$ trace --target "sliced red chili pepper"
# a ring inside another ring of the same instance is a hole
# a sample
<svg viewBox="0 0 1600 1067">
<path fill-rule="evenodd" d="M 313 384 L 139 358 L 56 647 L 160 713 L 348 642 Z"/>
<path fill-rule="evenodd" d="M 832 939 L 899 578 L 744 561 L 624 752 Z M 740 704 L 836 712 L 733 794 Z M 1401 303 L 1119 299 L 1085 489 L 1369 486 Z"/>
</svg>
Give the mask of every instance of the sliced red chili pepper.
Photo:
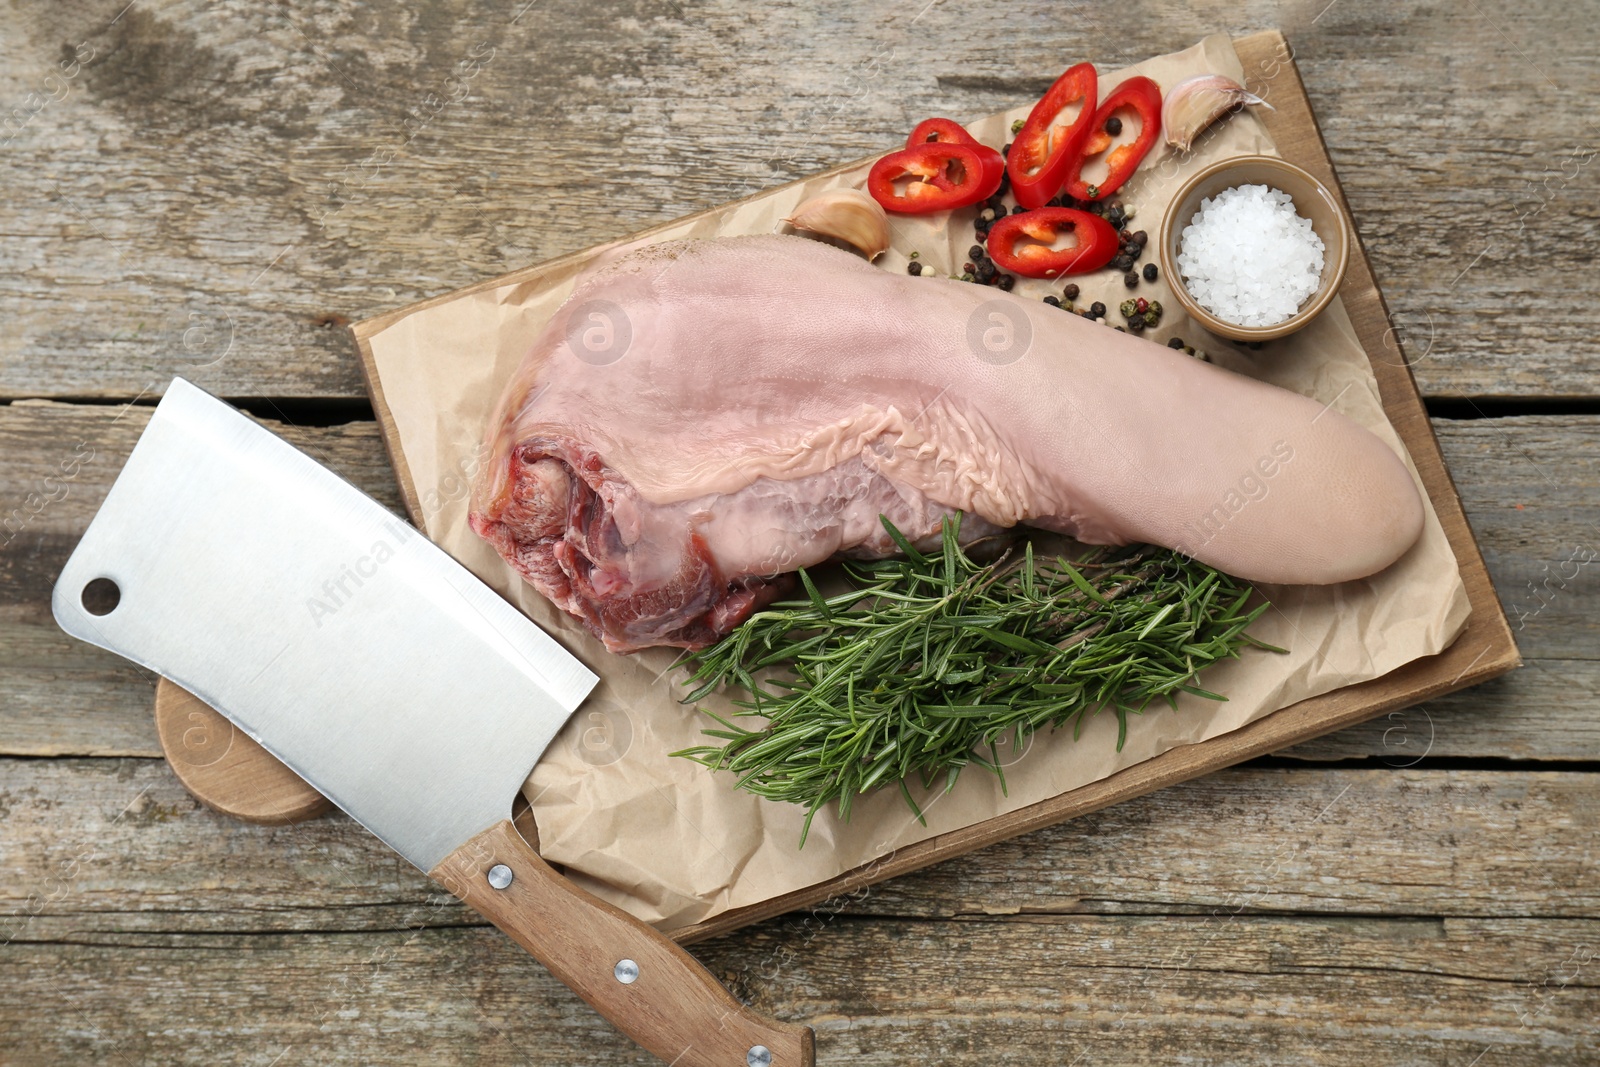
<svg viewBox="0 0 1600 1067">
<path fill-rule="evenodd" d="M 907 142 L 908 149 L 929 142 L 947 143 L 960 143 L 975 145 L 980 143 L 962 126 L 953 120 L 935 117 L 924 120 L 914 129 Z"/>
<path fill-rule="evenodd" d="M 981 146 L 953 143 L 931 142 L 887 155 L 874 164 L 869 173 L 867 184 L 869 193 L 888 211 L 906 214 L 924 214 L 967 206 L 987 198 L 998 188 L 999 173 L 991 175 L 980 152 Z M 895 182 L 908 178 L 912 179 L 903 190 L 896 190 Z"/>
<path fill-rule="evenodd" d="M 1065 208 L 1043 208 L 1005 217 L 994 224 L 987 239 L 988 254 L 995 264 L 1004 270 L 1028 277 L 1047 278 L 1099 270 L 1118 252 L 1119 235 L 1103 217 L 1088 212 Z M 1069 232 L 1075 238 L 1074 244 L 1061 250 L 1051 247 L 1061 234 Z"/>
<path fill-rule="evenodd" d="M 1094 114 L 1091 126 L 1092 131 L 1068 166 L 1064 183 L 1067 193 L 1080 201 L 1100 200 L 1120 188 L 1133 173 L 1156 142 L 1161 130 L 1162 93 L 1157 83 L 1147 77 L 1137 76 L 1122 82 L 1100 105 Z M 1131 109 L 1138 117 L 1141 127 L 1133 141 L 1111 148 L 1112 137 L 1103 130 L 1106 122 L 1118 109 Z M 1083 166 L 1106 151 L 1109 147 L 1110 151 L 1106 158 L 1108 174 L 1096 184 L 1085 183 L 1081 177 Z"/>
<path fill-rule="evenodd" d="M 963 126 L 951 119 L 935 117 L 924 120 L 914 129 L 907 142 L 908 149 L 929 143 L 953 143 L 966 144 L 978 150 L 984 165 L 984 181 L 991 191 L 984 196 L 990 196 L 999 188 L 1000 178 L 1005 169 L 1005 158 L 997 151 L 976 140 Z"/>
<path fill-rule="evenodd" d="M 1060 192 L 1071 160 L 1078 152 L 1091 127 L 1090 123 L 1096 108 L 1097 78 L 1093 65 L 1081 62 L 1065 71 L 1037 103 L 1014 138 L 1006 160 L 1012 190 L 1019 204 L 1026 208 L 1040 208 Z M 1063 109 L 1080 100 L 1082 108 L 1069 126 L 1058 125 L 1056 121 Z"/>
</svg>

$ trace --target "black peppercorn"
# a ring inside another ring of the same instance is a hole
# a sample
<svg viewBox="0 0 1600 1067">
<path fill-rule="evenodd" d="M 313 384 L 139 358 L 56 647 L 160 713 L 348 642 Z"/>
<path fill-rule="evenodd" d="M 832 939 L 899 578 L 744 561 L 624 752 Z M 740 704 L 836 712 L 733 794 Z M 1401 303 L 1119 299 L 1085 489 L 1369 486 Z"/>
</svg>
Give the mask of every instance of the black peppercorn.
<svg viewBox="0 0 1600 1067">
<path fill-rule="evenodd" d="M 1048 295 L 1043 298 L 1043 302 L 1053 306 L 1060 307 L 1061 303 L 1060 299 L 1052 295 Z"/>
<path fill-rule="evenodd" d="M 1091 306 L 1091 314 L 1097 318 L 1103 317 L 1107 315 L 1107 308 L 1104 303 L 1096 301 Z"/>
<path fill-rule="evenodd" d="M 1065 286 L 1063 296 L 1068 300 L 1076 300 L 1080 294 L 1080 287 L 1075 283 L 1070 283 Z"/>
<path fill-rule="evenodd" d="M 1143 276 L 1146 281 L 1154 282 L 1158 276 L 1158 269 L 1155 263 L 1148 263 L 1143 268 Z"/>
<path fill-rule="evenodd" d="M 1135 242 L 1141 247 L 1145 246 L 1148 240 L 1148 235 L 1146 231 L 1141 230 L 1133 233 L 1132 237 Z"/>
<path fill-rule="evenodd" d="M 1104 127 L 1105 132 L 1113 137 L 1119 135 L 1122 129 L 1122 122 L 1120 118 L 1113 116 L 1106 120 Z"/>
<path fill-rule="evenodd" d="M 1179 337 L 1176 336 L 1169 339 L 1166 346 L 1175 350 L 1182 350 L 1185 346 L 1183 340 Z"/>
<path fill-rule="evenodd" d="M 1146 323 L 1144 315 L 1136 313 L 1128 319 L 1128 329 L 1135 333 L 1142 332 L 1146 325 Z"/>
<path fill-rule="evenodd" d="M 1025 213 L 1027 209 L 1020 205 L 1017 205 L 1012 208 L 1011 213 L 1013 215 Z"/>
<path fill-rule="evenodd" d="M 981 262 L 986 256 L 985 248 L 981 245 L 975 244 L 969 248 L 968 254 L 968 258 L 976 262 Z"/>
<path fill-rule="evenodd" d="M 1123 278 L 1125 286 L 1130 289 L 1136 288 L 1139 283 L 1139 275 L 1132 271 L 1128 271 Z"/>
<path fill-rule="evenodd" d="M 920 276 L 922 272 L 922 265 L 918 262 L 913 260 L 908 265 L 907 272 L 913 276 Z"/>
<path fill-rule="evenodd" d="M 1015 284 L 1016 278 L 1010 274 L 999 274 L 997 285 L 1004 291 L 1011 291 Z"/>
</svg>

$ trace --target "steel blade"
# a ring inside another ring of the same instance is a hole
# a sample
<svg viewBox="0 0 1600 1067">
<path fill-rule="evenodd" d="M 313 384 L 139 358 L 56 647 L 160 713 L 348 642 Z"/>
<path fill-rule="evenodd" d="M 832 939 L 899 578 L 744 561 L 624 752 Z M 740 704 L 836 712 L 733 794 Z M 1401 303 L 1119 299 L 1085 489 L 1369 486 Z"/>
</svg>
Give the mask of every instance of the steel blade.
<svg viewBox="0 0 1600 1067">
<path fill-rule="evenodd" d="M 513 795 L 566 718 L 590 692 L 597 677 L 544 632 L 416 530 L 347 482 L 236 410 L 182 379 L 175 379 L 54 587 L 53 612 L 64 630 L 169 677 L 205 700 L 397 851 L 426 872 L 473 835 L 508 816 Z M 90 614 L 83 590 L 100 577 L 116 583 L 121 599 L 107 615 Z"/>
</svg>

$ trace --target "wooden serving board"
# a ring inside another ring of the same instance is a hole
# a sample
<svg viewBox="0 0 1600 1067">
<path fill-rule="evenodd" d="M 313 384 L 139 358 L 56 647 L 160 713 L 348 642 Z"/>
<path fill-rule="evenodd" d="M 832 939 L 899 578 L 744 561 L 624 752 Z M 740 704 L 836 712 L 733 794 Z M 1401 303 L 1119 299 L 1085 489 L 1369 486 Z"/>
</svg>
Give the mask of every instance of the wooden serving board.
<svg viewBox="0 0 1600 1067">
<path fill-rule="evenodd" d="M 1025 808 L 911 845 L 825 882 L 718 915 L 703 923 L 674 931 L 673 938 L 687 943 L 719 934 L 1235 764 L 1503 674 L 1521 663 L 1512 633 L 1442 457 L 1423 404 L 1357 234 L 1340 294 L 1376 376 L 1387 416 L 1408 449 L 1455 554 L 1472 608 L 1466 629 L 1447 651 L 1406 665 L 1385 676 L 1304 700 L 1221 736 L 1197 744 L 1181 746 L 1108 777 Z M 1311 172 L 1334 192 L 1348 217 L 1348 210 L 1285 37 L 1278 31 L 1265 31 L 1233 42 L 1252 90 L 1270 99 L 1275 109 L 1257 112 L 1284 158 Z M 353 326 L 362 367 L 403 499 L 414 522 L 421 524 L 421 498 L 404 456 L 367 338 L 400 316 L 460 294 L 453 293 Z M 483 283 L 488 288 L 563 268 L 584 252 Z M 634 236 L 649 237 L 664 226 Z"/>
</svg>

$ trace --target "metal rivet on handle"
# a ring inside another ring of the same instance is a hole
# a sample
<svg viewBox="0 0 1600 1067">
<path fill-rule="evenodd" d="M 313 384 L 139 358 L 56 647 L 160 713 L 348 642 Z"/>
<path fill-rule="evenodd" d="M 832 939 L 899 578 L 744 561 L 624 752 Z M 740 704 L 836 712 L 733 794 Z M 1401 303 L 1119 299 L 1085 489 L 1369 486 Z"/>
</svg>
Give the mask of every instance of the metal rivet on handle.
<svg viewBox="0 0 1600 1067">
<path fill-rule="evenodd" d="M 514 877 L 512 870 L 504 864 L 497 864 L 490 868 L 487 874 L 487 880 L 491 887 L 497 890 L 504 890 L 512 884 Z"/>
<path fill-rule="evenodd" d="M 633 960 L 624 958 L 615 965 L 613 973 L 616 979 L 623 984 L 631 984 L 639 978 L 640 974 L 639 965 Z"/>
<path fill-rule="evenodd" d="M 769 1067 L 772 1060 L 771 1051 L 765 1046 L 758 1044 L 750 1048 L 747 1053 L 747 1061 L 748 1067 Z"/>
</svg>

